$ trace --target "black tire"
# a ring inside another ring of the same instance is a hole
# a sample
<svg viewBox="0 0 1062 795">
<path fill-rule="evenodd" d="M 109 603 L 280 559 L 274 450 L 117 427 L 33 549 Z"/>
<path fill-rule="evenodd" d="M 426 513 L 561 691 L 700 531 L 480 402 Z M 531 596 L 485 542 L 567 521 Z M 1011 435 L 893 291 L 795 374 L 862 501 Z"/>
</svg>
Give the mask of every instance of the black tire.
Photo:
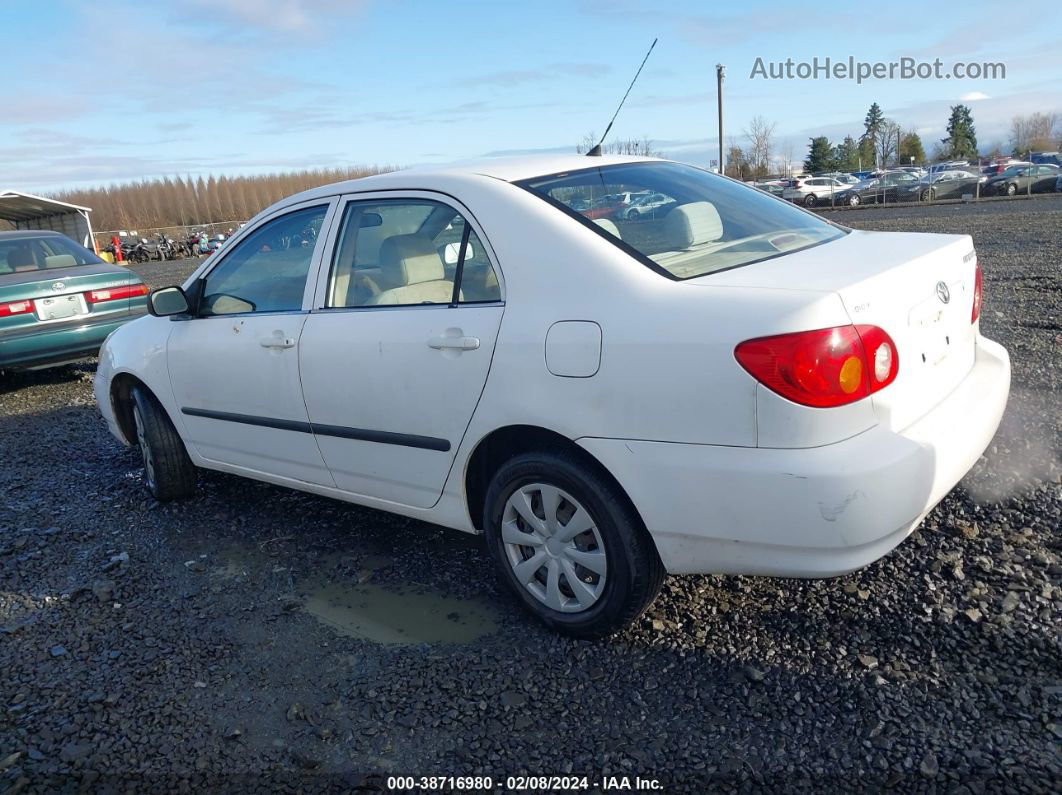
<svg viewBox="0 0 1062 795">
<path fill-rule="evenodd" d="M 154 396 L 142 386 L 132 389 L 133 413 L 137 444 L 144 462 L 144 484 L 149 493 L 160 502 L 167 502 L 192 496 L 196 488 L 197 472 L 187 453 L 185 446 L 165 411 Z"/>
<path fill-rule="evenodd" d="M 631 209 L 626 213 L 627 220 L 632 221 L 636 221 L 639 219 L 640 215 L 639 211 L 635 209 Z"/>
<path fill-rule="evenodd" d="M 554 630 L 574 637 L 593 639 L 606 637 L 622 629 L 638 618 L 657 596 L 666 573 L 649 534 L 625 495 L 605 476 L 592 469 L 570 452 L 558 449 L 520 454 L 505 462 L 492 479 L 485 498 L 484 521 L 486 543 L 499 575 L 528 610 Z M 590 515 L 601 538 L 606 559 L 607 575 L 600 595 L 591 607 L 579 612 L 564 612 L 550 608 L 529 591 L 517 578 L 506 552 L 506 545 L 502 538 L 502 520 L 507 501 L 520 487 L 541 483 L 559 488 L 580 503 Z"/>
<path fill-rule="evenodd" d="M 932 189 L 926 189 L 921 193 L 920 200 L 926 202 L 931 201 L 935 198 L 934 193 Z"/>
<path fill-rule="evenodd" d="M 817 197 L 813 194 L 808 194 L 804 199 L 804 205 L 809 208 L 815 206 L 817 202 Z"/>
<path fill-rule="evenodd" d="M 1009 183 L 1006 188 L 1006 196 L 1012 196 L 1016 195 L 1017 191 L 1017 185 L 1014 183 Z"/>
<path fill-rule="evenodd" d="M 847 201 L 848 205 L 853 207 L 858 206 L 861 202 L 860 196 L 857 194 L 853 194 L 849 196 Z"/>
</svg>

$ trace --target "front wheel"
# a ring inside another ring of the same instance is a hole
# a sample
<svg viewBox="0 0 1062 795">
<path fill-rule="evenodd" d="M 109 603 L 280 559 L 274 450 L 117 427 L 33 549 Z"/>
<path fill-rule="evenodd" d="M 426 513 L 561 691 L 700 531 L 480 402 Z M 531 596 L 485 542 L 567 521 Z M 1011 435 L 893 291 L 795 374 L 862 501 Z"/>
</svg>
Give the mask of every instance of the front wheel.
<svg viewBox="0 0 1062 795">
<path fill-rule="evenodd" d="M 1017 185 L 1014 183 L 1009 183 L 1006 188 L 1006 193 L 1008 196 L 1012 196 L 1016 195 L 1017 191 Z"/>
<path fill-rule="evenodd" d="M 639 219 L 640 215 L 639 211 L 635 209 L 632 209 L 627 212 L 626 216 L 627 220 L 632 221 L 636 221 Z"/>
<path fill-rule="evenodd" d="M 934 194 L 931 189 L 927 189 L 922 192 L 920 197 L 921 201 L 927 202 L 934 200 Z"/>
<path fill-rule="evenodd" d="M 144 463 L 144 484 L 149 493 L 160 502 L 166 502 L 191 496 L 195 490 L 197 478 L 196 468 L 189 458 L 184 444 L 166 413 L 155 397 L 141 386 L 132 390 L 133 404 L 132 408 L 137 444 Z"/>
<path fill-rule="evenodd" d="M 807 207 L 814 207 L 817 202 L 817 197 L 813 194 L 808 194 L 804 200 L 804 205 Z"/>
<path fill-rule="evenodd" d="M 571 453 L 557 450 L 522 454 L 507 461 L 493 477 L 485 500 L 484 523 L 487 547 L 500 575 L 524 605 L 550 628 L 580 638 L 601 638 L 619 631 L 640 616 L 657 595 L 665 573 L 649 534 L 627 499 L 609 479 L 591 469 Z"/>
<path fill-rule="evenodd" d="M 853 194 L 848 197 L 847 203 L 853 207 L 857 206 L 862 202 L 858 194 Z"/>
</svg>

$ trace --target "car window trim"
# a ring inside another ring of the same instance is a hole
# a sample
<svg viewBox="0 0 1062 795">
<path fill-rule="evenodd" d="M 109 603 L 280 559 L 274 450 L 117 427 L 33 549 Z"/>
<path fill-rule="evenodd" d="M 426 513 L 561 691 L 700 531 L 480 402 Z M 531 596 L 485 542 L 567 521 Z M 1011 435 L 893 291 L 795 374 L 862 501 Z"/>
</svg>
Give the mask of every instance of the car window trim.
<svg viewBox="0 0 1062 795">
<path fill-rule="evenodd" d="M 492 245 L 481 224 L 469 208 L 455 196 L 444 191 L 427 188 L 374 188 L 366 191 L 348 191 L 331 197 L 337 201 L 333 211 L 332 221 L 321 257 L 315 292 L 309 307 L 310 314 L 333 312 L 437 308 L 453 308 L 452 303 L 425 304 L 375 305 L 356 307 L 326 307 L 335 248 L 341 231 L 343 219 L 350 204 L 354 202 L 417 200 L 433 201 L 446 206 L 453 210 L 464 219 L 466 228 L 471 227 L 484 249 L 484 253 L 499 282 L 500 298 L 483 301 L 461 301 L 458 307 L 475 306 L 505 306 L 507 293 L 504 274 Z"/>
</svg>

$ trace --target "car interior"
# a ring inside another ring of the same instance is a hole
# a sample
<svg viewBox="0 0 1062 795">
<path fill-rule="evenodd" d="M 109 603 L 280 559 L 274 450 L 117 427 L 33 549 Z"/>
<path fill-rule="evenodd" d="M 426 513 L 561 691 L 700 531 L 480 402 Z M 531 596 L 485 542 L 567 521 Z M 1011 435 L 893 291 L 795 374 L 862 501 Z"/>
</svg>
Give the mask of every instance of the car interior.
<svg viewBox="0 0 1062 795">
<path fill-rule="evenodd" d="M 80 258 L 66 249 L 63 238 L 24 238 L 0 242 L 0 275 L 72 267 L 93 262 L 88 251 Z"/>
<path fill-rule="evenodd" d="M 436 202 L 395 200 L 376 204 L 352 203 L 347 210 L 334 254 L 327 306 L 335 308 L 450 303 L 454 296 L 454 284 L 461 255 L 460 247 L 465 231 L 465 221 L 454 209 Z M 468 229 L 458 301 L 466 303 L 500 300 L 500 285 L 475 230 Z"/>
</svg>

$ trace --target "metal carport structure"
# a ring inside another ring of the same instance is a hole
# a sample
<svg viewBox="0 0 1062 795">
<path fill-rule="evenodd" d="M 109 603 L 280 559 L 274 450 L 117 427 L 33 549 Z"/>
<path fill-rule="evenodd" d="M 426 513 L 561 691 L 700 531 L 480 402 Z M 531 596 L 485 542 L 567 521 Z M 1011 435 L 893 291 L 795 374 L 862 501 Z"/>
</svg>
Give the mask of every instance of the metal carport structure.
<svg viewBox="0 0 1062 795">
<path fill-rule="evenodd" d="M 57 231 L 67 236 L 88 249 L 95 251 L 95 247 L 89 215 L 90 208 L 80 206 L 56 200 L 11 190 L 1 190 L 0 195 L 0 220 L 10 221 L 18 230 L 29 230 L 36 229 Z"/>
</svg>

